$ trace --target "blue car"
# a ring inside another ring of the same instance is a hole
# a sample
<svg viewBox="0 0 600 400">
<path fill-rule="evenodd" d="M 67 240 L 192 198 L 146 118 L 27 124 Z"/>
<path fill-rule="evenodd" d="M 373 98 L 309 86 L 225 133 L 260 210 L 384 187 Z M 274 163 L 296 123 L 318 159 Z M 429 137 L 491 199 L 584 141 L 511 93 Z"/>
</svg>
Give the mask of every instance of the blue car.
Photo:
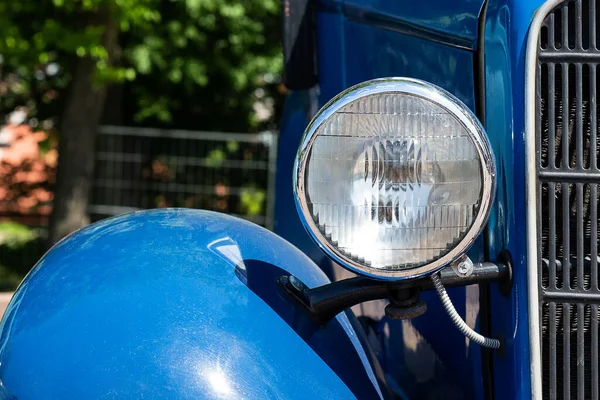
<svg viewBox="0 0 600 400">
<path fill-rule="evenodd" d="M 7 399 L 353 399 L 599 399 L 600 276 L 598 271 L 600 126 L 597 104 L 600 87 L 600 2 L 593 0 L 461 0 L 450 1 L 284 0 L 282 4 L 286 86 L 292 89 L 286 103 L 278 152 L 274 232 L 231 216 L 200 210 L 172 209 L 138 212 L 98 222 L 63 239 L 41 259 L 16 291 L 0 326 L 0 397 Z"/>
</svg>

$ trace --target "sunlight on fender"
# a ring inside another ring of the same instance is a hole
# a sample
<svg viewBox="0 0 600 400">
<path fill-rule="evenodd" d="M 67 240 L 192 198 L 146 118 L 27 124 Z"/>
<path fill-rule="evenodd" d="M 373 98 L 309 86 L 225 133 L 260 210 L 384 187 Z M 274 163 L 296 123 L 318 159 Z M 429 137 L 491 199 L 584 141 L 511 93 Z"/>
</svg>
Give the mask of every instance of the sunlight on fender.
<svg viewBox="0 0 600 400">
<path fill-rule="evenodd" d="M 224 372 L 218 364 L 216 369 L 203 371 L 202 375 L 206 380 L 212 389 L 217 395 L 222 396 L 226 396 L 228 397 L 234 394 L 234 391 L 227 377 Z"/>
</svg>

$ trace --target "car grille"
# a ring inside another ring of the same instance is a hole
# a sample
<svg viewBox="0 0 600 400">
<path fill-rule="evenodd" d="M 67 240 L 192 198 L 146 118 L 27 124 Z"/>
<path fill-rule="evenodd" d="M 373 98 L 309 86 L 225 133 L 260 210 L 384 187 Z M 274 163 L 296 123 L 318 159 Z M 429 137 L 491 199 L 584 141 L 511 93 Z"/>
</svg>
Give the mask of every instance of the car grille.
<svg viewBox="0 0 600 400">
<path fill-rule="evenodd" d="M 537 209 L 538 270 L 540 279 L 542 376 L 543 399 L 598 399 L 599 371 L 598 362 L 600 297 L 598 267 L 598 201 L 600 181 L 599 158 L 600 115 L 596 112 L 600 91 L 600 30 L 596 28 L 599 23 L 600 3 L 593 0 L 564 1 L 547 15 L 540 31 L 537 64 L 536 144 L 538 188 Z"/>
</svg>

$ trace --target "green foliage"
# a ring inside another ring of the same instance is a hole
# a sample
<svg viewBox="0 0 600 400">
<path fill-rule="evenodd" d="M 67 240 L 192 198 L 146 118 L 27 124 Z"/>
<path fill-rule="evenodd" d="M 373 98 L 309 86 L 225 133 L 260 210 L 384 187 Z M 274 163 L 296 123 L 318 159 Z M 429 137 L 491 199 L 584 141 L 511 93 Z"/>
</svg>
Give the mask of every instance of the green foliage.
<svg viewBox="0 0 600 400">
<path fill-rule="evenodd" d="M 38 235 L 36 231 L 24 225 L 10 221 L 2 221 L 0 224 L 0 246 L 4 246 L 12 250 L 20 248 L 24 246 L 28 243 L 38 238 Z"/>
<path fill-rule="evenodd" d="M 28 227 L 19 223 L 7 221 L 2 221 L 0 224 L 0 291 L 13 290 L 16 288 L 25 275 L 43 253 L 43 241 L 38 229 Z"/>
<path fill-rule="evenodd" d="M 239 150 L 239 142 L 235 141 L 228 141 L 226 145 L 229 153 L 233 153 Z"/>
<path fill-rule="evenodd" d="M 273 80 L 280 75 L 282 67 L 279 32 L 278 0 L 186 0 L 164 4 L 161 8 L 162 21 L 143 32 L 140 36 L 141 40 L 126 50 L 126 56 L 140 76 L 138 81 L 146 83 L 135 87 L 140 104 L 147 105 L 154 104 L 158 87 L 163 94 L 176 91 L 167 104 L 140 107 L 136 115 L 136 122 L 152 121 L 156 124 L 171 124 L 190 117 L 185 113 L 191 113 L 196 116 L 196 122 L 188 128 L 232 130 L 258 129 L 263 127 L 255 117 L 252 108 L 257 99 L 254 93 L 257 88 L 268 88 L 271 96 L 277 96 L 272 87 Z"/>
<path fill-rule="evenodd" d="M 260 215 L 263 209 L 266 198 L 266 194 L 264 190 L 259 189 L 252 187 L 245 187 L 241 189 L 240 198 L 242 209 L 247 215 L 252 216 Z"/>
<path fill-rule="evenodd" d="M 25 275 L 17 272 L 10 268 L 1 264 L 0 265 L 0 291 L 14 291 L 18 286 L 21 281 Z"/>
<path fill-rule="evenodd" d="M 175 128 L 248 132 L 273 127 L 273 121 L 277 121 L 279 109 L 274 108 L 265 120 L 264 110 L 280 103 L 283 92 L 280 82 L 282 63 L 280 40 L 279 0 L 0 0 L 0 120 L 20 106 L 27 112 L 29 124 L 36 129 L 45 129 L 53 134 L 73 80 L 72 74 L 81 59 L 91 59 L 95 65 L 94 80 L 99 85 L 119 85 L 124 95 L 124 123 Z M 0 282 L 7 278 L 14 285 L 39 257 L 42 239 L 37 232 L 16 224 L 0 224 Z M 242 189 L 240 205 L 250 216 L 264 213 L 265 193 L 252 187 Z M 238 143 L 231 142 L 205 155 L 208 166 L 220 166 L 231 154 L 239 151 Z M 177 172 L 166 160 L 157 160 L 152 166 L 152 180 L 169 183 Z M 116 51 L 106 48 L 103 43 L 106 30 L 106 15 L 113 26 L 118 27 L 120 48 Z M 210 207 L 191 196 L 183 201 L 156 196 L 155 206 L 183 205 L 197 207 Z M 215 197 L 218 209 L 226 209 L 230 182 L 217 184 Z M 51 139 L 41 144 L 41 151 L 49 152 Z M 262 112 L 260 118 L 256 109 L 258 103 Z M 245 185 L 255 184 L 252 180 L 244 180 Z"/>
<path fill-rule="evenodd" d="M 210 151 L 206 158 L 206 165 L 209 167 L 218 167 L 222 165 L 222 164 L 226 159 L 226 155 L 224 151 L 221 149 L 217 148 Z"/>
<path fill-rule="evenodd" d="M 271 98 L 280 96 L 277 85 L 282 67 L 280 49 L 278 0 L 54 0 L 50 1 L 22 0 L 0 0 L 0 66 L 6 86 L 0 87 L 0 113 L 6 114 L 18 106 L 25 106 L 36 121 L 55 120 L 60 111 L 61 98 L 67 95 L 66 88 L 71 80 L 72 67 L 78 58 L 89 57 L 96 61 L 96 79 L 99 84 L 127 82 L 134 100 L 132 121 L 139 124 L 204 129 L 237 130 L 263 129 L 266 122 L 256 118 L 253 108 L 257 100 L 256 89 L 264 89 Z M 101 43 L 106 26 L 94 24 L 94 15 L 108 12 L 121 31 L 121 48 L 116 59 Z"/>
</svg>

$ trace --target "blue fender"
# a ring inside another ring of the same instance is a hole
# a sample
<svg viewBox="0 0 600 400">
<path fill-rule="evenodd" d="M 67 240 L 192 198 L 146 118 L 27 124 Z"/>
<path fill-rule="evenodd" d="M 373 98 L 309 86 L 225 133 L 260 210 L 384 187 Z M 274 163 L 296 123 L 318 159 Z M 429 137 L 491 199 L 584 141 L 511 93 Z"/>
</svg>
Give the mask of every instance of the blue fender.
<svg viewBox="0 0 600 400">
<path fill-rule="evenodd" d="M 0 325 L 0 395 L 4 398 L 29 399 L 160 398 L 170 399 L 239 398 L 325 399 L 330 398 L 379 398 L 383 394 L 367 349 L 359 341 L 348 314 L 342 313 L 323 327 L 316 326 L 306 313 L 282 292 L 275 279 L 287 272 L 295 275 L 311 288 L 329 282 L 315 264 L 289 243 L 257 225 L 232 217 L 205 211 L 172 209 L 140 212 L 106 220 L 88 227 L 64 239 L 45 255 L 19 287 Z"/>
</svg>

